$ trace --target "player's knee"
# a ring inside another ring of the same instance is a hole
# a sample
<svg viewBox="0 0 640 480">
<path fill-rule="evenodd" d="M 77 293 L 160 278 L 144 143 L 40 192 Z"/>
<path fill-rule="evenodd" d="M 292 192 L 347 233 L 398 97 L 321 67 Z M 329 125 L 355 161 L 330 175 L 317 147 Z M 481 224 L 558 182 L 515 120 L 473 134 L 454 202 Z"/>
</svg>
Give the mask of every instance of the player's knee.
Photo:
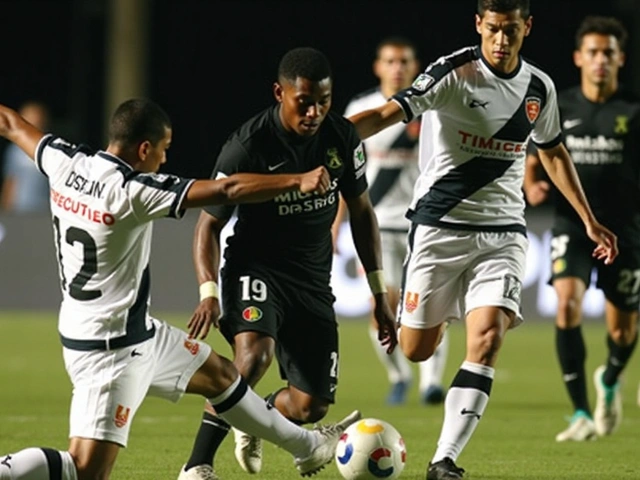
<svg viewBox="0 0 640 480">
<path fill-rule="evenodd" d="M 77 476 L 77 480 L 108 480 L 112 466 L 110 465 L 95 461 L 88 457 L 80 455 L 75 455 L 70 452 L 74 462 Z"/>
<path fill-rule="evenodd" d="M 248 349 L 244 349 L 240 352 L 236 352 L 234 363 L 242 376 L 250 384 L 254 384 L 264 375 L 271 365 L 273 358 L 273 350 L 266 348 L 261 348 L 259 345 L 254 348 Z"/>
<path fill-rule="evenodd" d="M 635 325 L 627 325 L 629 326 L 619 327 L 615 328 L 609 331 L 609 335 L 611 339 L 615 344 L 620 346 L 625 347 L 633 343 L 637 335 L 637 331 Z"/>
<path fill-rule="evenodd" d="M 431 345 L 425 346 L 411 345 L 409 346 L 401 345 L 402 351 L 405 357 L 410 361 L 416 363 L 421 362 L 427 360 L 432 356 L 435 351 L 436 347 Z"/>
<path fill-rule="evenodd" d="M 581 308 L 580 301 L 576 298 L 572 296 L 558 296 L 557 316 L 556 323 L 559 328 L 573 328 L 579 325 L 581 320 L 580 316 Z"/>
</svg>

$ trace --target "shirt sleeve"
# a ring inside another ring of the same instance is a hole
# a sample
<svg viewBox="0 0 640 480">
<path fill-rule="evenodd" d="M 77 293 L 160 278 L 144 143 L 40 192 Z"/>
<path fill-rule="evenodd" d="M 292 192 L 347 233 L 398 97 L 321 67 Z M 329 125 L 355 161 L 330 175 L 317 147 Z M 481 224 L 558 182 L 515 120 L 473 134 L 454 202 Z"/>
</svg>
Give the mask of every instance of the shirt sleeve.
<svg viewBox="0 0 640 480">
<path fill-rule="evenodd" d="M 531 136 L 532 141 L 539 148 L 544 149 L 551 148 L 559 144 L 562 139 L 557 94 L 555 87 L 552 81 L 549 78 L 546 83 L 547 91 L 547 96 L 546 101 L 535 123 Z"/>
<path fill-rule="evenodd" d="M 225 178 L 236 173 L 243 172 L 253 172 L 250 162 L 250 158 L 246 149 L 238 142 L 236 138 L 231 138 L 226 142 L 217 158 L 211 177 L 213 179 Z M 227 220 L 231 218 L 236 208 L 234 205 L 212 205 L 204 208 L 205 211 L 216 218 Z"/>
<path fill-rule="evenodd" d="M 345 170 L 339 181 L 339 189 L 342 195 L 346 198 L 354 198 L 360 195 L 367 190 L 368 186 L 365 174 L 366 166 L 366 152 L 363 144 L 358 138 L 354 128 L 352 133 L 349 138 L 348 143 L 349 160 L 345 161 Z"/>
<path fill-rule="evenodd" d="M 391 99 L 400 105 L 405 114 L 405 122 L 409 122 L 429 110 L 441 109 L 446 103 L 449 97 L 449 93 L 455 86 L 455 72 L 444 56 L 442 57 L 429 65 L 422 74 L 418 75 L 410 87 L 397 93 Z"/>
<path fill-rule="evenodd" d="M 181 218 L 184 213 L 182 203 L 189 188 L 195 180 L 183 178 L 175 175 L 156 173 L 140 173 L 136 172 L 127 180 L 129 200 L 136 215 L 141 221 L 149 221 L 159 218 L 167 217 L 174 218 Z"/>
</svg>

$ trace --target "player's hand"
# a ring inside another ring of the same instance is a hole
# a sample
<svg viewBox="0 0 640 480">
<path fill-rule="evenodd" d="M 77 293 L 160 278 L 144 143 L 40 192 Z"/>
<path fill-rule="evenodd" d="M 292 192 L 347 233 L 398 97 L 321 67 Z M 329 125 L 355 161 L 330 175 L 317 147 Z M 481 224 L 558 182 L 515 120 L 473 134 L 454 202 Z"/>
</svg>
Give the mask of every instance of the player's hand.
<svg viewBox="0 0 640 480">
<path fill-rule="evenodd" d="M 525 189 L 525 194 L 527 201 L 531 206 L 535 206 L 539 205 L 545 201 L 548 197 L 550 189 L 550 184 L 544 180 L 540 180 L 532 183 L 529 187 Z"/>
<path fill-rule="evenodd" d="M 618 254 L 617 236 L 604 226 L 597 222 L 594 223 L 587 226 L 587 233 L 590 239 L 594 241 L 597 245 L 592 254 L 593 257 L 599 260 L 604 260 L 605 265 L 609 265 L 614 261 Z"/>
<path fill-rule="evenodd" d="M 330 184 L 330 177 L 328 171 L 323 165 L 315 169 L 305 173 L 301 174 L 300 189 L 301 193 L 314 193 L 323 194 L 327 192 Z"/>
<path fill-rule="evenodd" d="M 386 353 L 391 355 L 398 343 L 395 316 L 389 304 L 387 294 L 385 293 L 374 295 L 375 303 L 373 314 L 378 326 L 378 339 L 380 344 L 387 347 Z"/>
<path fill-rule="evenodd" d="M 188 328 L 189 338 L 202 339 L 206 339 L 212 324 L 215 329 L 219 328 L 219 320 L 221 312 L 219 301 L 217 298 L 209 297 L 202 300 L 194 312 L 187 326 Z"/>
</svg>

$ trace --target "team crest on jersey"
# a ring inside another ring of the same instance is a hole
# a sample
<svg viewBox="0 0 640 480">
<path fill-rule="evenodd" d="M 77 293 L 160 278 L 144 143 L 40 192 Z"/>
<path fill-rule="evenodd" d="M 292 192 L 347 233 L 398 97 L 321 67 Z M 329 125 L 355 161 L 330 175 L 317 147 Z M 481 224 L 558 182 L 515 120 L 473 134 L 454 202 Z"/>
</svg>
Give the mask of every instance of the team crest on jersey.
<svg viewBox="0 0 640 480">
<path fill-rule="evenodd" d="M 435 82 L 435 79 L 431 76 L 427 74 L 423 73 L 418 76 L 414 81 L 412 85 L 414 89 L 419 91 L 424 92 Z"/>
<path fill-rule="evenodd" d="M 263 314 L 262 310 L 259 307 L 251 306 L 244 309 L 242 313 L 242 316 L 245 321 L 252 322 L 257 322 L 262 318 Z"/>
<path fill-rule="evenodd" d="M 527 97 L 525 100 L 525 109 L 528 120 L 529 119 L 530 123 L 534 123 L 537 119 L 540 113 L 541 107 L 541 99 L 537 97 Z"/>
<path fill-rule="evenodd" d="M 405 300 L 405 310 L 409 313 L 413 313 L 416 309 L 418 305 L 419 301 L 419 297 L 418 293 L 409 291 L 406 293 Z"/>
<path fill-rule="evenodd" d="M 129 418 L 130 412 L 130 408 L 122 405 L 118 404 L 114 418 L 114 422 L 116 427 L 120 428 L 124 427 L 127 423 Z"/>
<path fill-rule="evenodd" d="M 328 158 L 327 162 L 327 166 L 331 169 L 336 169 L 341 167 L 343 163 L 341 159 L 338 154 L 338 149 L 334 147 L 327 150 L 326 154 Z"/>
<path fill-rule="evenodd" d="M 189 340 L 185 340 L 184 345 L 184 346 L 191 354 L 195 356 L 198 353 L 200 346 L 197 342 Z"/>
<path fill-rule="evenodd" d="M 628 132 L 628 122 L 629 118 L 628 117 L 624 115 L 619 115 L 621 116 L 616 116 L 615 121 L 614 133 L 619 134 L 627 134 Z"/>
<path fill-rule="evenodd" d="M 566 268 L 566 260 L 562 258 L 560 258 L 553 261 L 552 268 L 553 273 L 557 275 L 558 274 L 562 273 Z"/>
<path fill-rule="evenodd" d="M 504 277 L 504 282 L 503 297 L 511 300 L 517 303 L 520 303 L 522 289 L 522 285 L 519 279 L 515 276 L 507 273 Z"/>
</svg>

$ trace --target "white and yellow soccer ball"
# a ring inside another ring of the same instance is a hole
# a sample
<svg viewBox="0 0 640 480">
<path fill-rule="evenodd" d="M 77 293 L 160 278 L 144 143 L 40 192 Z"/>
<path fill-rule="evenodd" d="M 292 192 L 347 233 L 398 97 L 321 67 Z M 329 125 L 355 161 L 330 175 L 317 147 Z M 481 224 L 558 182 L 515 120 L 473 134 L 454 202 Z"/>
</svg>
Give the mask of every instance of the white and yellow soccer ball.
<svg viewBox="0 0 640 480">
<path fill-rule="evenodd" d="M 398 478 L 404 469 L 406 458 L 406 449 L 404 441 L 399 432 L 390 423 L 374 418 L 365 418 L 353 424 L 346 429 L 339 440 L 335 456 L 335 462 L 342 477 L 347 480 L 394 480 Z"/>
</svg>

